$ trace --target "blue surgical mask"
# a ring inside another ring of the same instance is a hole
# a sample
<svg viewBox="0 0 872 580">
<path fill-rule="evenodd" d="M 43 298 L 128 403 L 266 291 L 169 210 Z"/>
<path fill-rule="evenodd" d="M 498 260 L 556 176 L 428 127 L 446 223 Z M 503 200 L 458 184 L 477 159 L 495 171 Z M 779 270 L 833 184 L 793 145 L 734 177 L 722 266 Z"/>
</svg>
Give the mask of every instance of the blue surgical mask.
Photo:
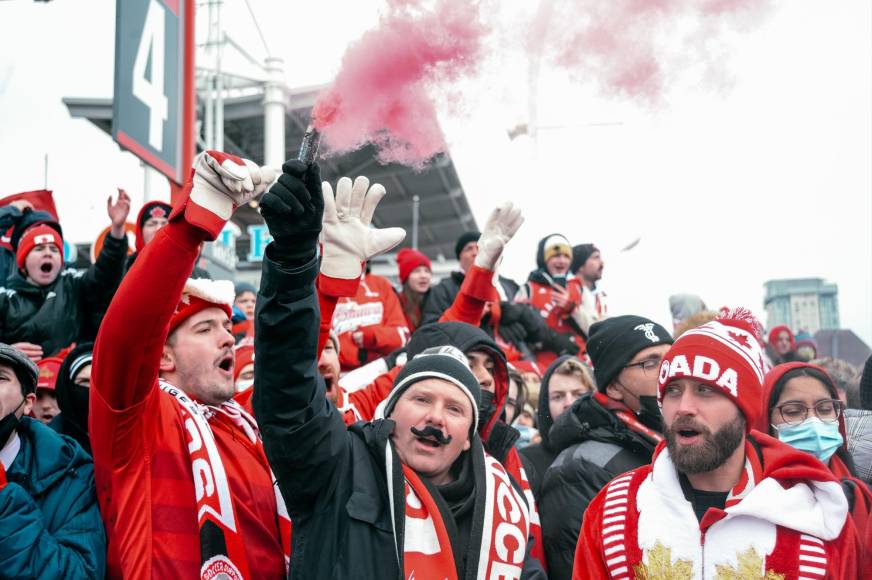
<svg viewBox="0 0 872 580">
<path fill-rule="evenodd" d="M 778 439 L 790 445 L 795 448 L 812 454 L 822 462 L 826 464 L 834 453 L 843 445 L 844 440 L 839 430 L 839 422 L 824 422 L 816 417 L 810 417 L 796 425 L 785 424 L 772 427 L 777 431 Z"/>
</svg>

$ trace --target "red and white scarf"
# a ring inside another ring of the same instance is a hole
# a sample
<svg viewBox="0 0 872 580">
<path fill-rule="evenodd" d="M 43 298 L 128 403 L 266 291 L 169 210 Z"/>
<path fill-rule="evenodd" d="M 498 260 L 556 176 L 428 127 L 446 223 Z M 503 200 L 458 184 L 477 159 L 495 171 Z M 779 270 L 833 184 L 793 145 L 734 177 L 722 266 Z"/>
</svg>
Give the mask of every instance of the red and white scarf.
<svg viewBox="0 0 872 580">
<path fill-rule="evenodd" d="M 208 406 L 197 403 L 171 384 L 161 381 L 160 388 L 176 400 L 188 435 L 188 448 L 196 494 L 201 558 L 200 579 L 207 580 L 218 578 L 241 580 L 250 577 L 244 540 L 240 534 L 227 475 L 208 419 L 217 413 L 223 414 L 244 433 L 249 440 L 260 448 L 262 444 L 255 419 L 233 400 L 223 403 L 220 407 Z M 274 485 L 279 526 L 286 564 L 289 564 L 291 522 L 278 487 Z M 270 470 L 270 477 L 275 482 L 275 477 Z"/>
<path fill-rule="evenodd" d="M 479 580 L 502 579 L 519 579 L 522 572 L 530 529 L 530 513 L 522 494 L 515 489 L 507 472 L 497 460 L 486 454 L 476 436 L 471 450 L 476 494 L 473 528 L 471 533 L 466 577 Z M 395 473 L 394 466 L 400 461 L 389 442 L 386 447 L 387 477 L 395 541 L 402 537 L 403 546 L 396 545 L 398 561 L 403 569 L 403 577 L 409 580 L 458 580 L 455 558 L 445 523 L 436 502 L 420 477 L 410 468 L 402 463 L 400 473 Z M 400 475 L 404 490 L 403 520 L 399 522 L 395 495 L 397 479 Z"/>
</svg>

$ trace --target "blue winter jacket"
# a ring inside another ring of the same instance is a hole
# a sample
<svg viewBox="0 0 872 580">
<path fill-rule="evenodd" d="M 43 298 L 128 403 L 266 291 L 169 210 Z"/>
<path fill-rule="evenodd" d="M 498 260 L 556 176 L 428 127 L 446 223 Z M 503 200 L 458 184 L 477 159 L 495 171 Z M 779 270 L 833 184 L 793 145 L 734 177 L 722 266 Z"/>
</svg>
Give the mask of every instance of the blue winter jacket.
<svg viewBox="0 0 872 580">
<path fill-rule="evenodd" d="M 16 458 L 6 471 L 7 484 L 0 492 L 0 576 L 19 578 L 101 578 L 105 577 L 106 539 L 96 499 L 92 460 L 73 439 L 59 434 L 35 420 L 23 417 L 18 428 L 21 446 Z"/>
</svg>

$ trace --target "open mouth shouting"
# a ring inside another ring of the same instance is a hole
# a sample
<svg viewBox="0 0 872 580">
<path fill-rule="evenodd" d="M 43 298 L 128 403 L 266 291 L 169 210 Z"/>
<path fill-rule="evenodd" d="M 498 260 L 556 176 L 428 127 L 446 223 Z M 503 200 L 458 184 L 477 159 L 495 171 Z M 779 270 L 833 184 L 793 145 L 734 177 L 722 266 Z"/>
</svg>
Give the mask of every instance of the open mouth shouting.
<svg viewBox="0 0 872 580">
<path fill-rule="evenodd" d="M 234 357 L 232 351 L 228 351 L 218 359 L 217 365 L 220 370 L 229 377 L 233 375 L 232 374 L 234 363 Z"/>
</svg>

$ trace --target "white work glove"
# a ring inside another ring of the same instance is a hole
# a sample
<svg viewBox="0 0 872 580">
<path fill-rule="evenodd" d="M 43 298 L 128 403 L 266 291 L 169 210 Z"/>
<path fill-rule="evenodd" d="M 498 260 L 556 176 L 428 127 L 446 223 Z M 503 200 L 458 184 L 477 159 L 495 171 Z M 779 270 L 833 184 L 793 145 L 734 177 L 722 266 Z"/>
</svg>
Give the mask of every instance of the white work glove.
<svg viewBox="0 0 872 580">
<path fill-rule="evenodd" d="M 202 228 L 216 237 L 232 214 L 235 208 L 261 195 L 276 178 L 277 172 L 274 168 L 261 167 L 251 161 L 221 152 L 211 150 L 200 153 L 195 159 L 192 189 L 185 210 L 185 216 L 188 221 Z"/>
<path fill-rule="evenodd" d="M 349 177 L 343 177 L 338 181 L 335 197 L 331 185 L 327 182 L 322 183 L 324 202 L 323 227 L 320 238 L 322 249 L 321 272 L 328 277 L 340 279 L 358 279 L 363 271 L 365 262 L 374 256 L 389 250 L 401 243 L 406 234 L 405 230 L 399 227 L 380 229 L 371 228 L 370 224 L 377 205 L 386 193 L 384 187 L 378 183 L 369 188 L 369 180 L 362 176 L 356 178 L 353 183 Z"/>
<path fill-rule="evenodd" d="M 478 252 L 475 259 L 474 264 L 487 270 L 494 271 L 502 254 L 505 246 L 518 230 L 524 220 L 520 208 L 515 206 L 510 202 L 504 202 L 493 210 L 478 241 Z"/>
</svg>

